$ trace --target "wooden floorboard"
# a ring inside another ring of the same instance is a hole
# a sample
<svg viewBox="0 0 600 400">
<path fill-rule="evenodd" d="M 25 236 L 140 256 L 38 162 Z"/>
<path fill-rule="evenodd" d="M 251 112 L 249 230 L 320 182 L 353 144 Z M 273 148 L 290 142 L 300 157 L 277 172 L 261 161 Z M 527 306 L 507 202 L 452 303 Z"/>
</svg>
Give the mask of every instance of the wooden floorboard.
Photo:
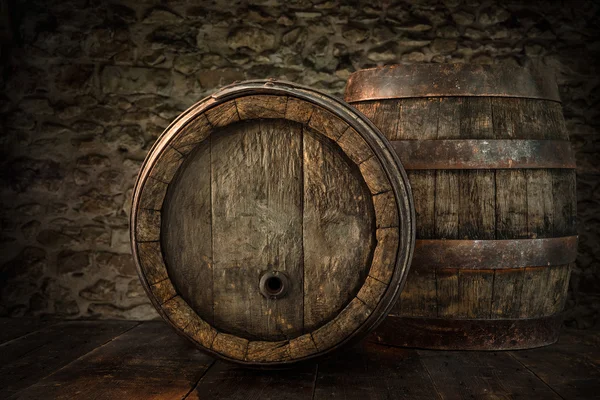
<svg viewBox="0 0 600 400">
<path fill-rule="evenodd" d="M 550 347 L 550 349 L 555 348 L 560 349 L 563 351 L 570 351 L 589 358 L 592 362 L 599 366 L 600 362 L 600 324 L 596 327 L 584 330 L 570 329 L 564 331 L 557 344 Z"/>
<path fill-rule="evenodd" d="M 56 320 L 50 320 L 26 318 L 0 318 L 0 345 L 23 336 L 60 322 Z"/>
<path fill-rule="evenodd" d="M 25 390 L 18 393 L 13 399 L 166 399 L 181 399 L 186 396 L 213 362 L 212 358 L 198 351 L 188 342 L 174 333 L 172 329 L 161 321 L 145 323 L 134 328 L 105 345 L 89 353 Z"/>
<path fill-rule="evenodd" d="M 557 344 L 543 348 L 510 352 L 511 356 L 543 381 L 564 399 L 600 399 L 600 329 L 595 329 L 583 331 L 567 330 L 563 333 Z"/>
<path fill-rule="evenodd" d="M 440 397 L 430 377 L 422 364 L 418 354 L 416 350 L 387 347 L 367 342 L 348 349 L 342 353 L 328 360 L 322 361 L 319 365 L 318 375 L 314 397 L 315 400 L 328 399 L 416 399 L 435 399 Z"/>
<path fill-rule="evenodd" d="M 555 392 L 508 354 L 500 352 L 469 352 L 447 351 L 431 351 L 419 350 L 418 353 L 432 378 L 437 389 L 443 399 L 478 399 L 482 398 L 499 399 L 560 399 Z"/>
<path fill-rule="evenodd" d="M 135 326 L 137 322 L 125 321 L 116 322 L 98 321 L 74 321 L 55 324 L 4 344 L 0 346 L 0 398 L 4 398 L 35 383 L 53 372 Z"/>
<path fill-rule="evenodd" d="M 600 328 L 580 331 L 569 329 L 564 332 L 558 344 L 540 349 L 505 352 L 472 352 L 416 350 L 389 347 L 366 341 L 354 347 L 347 348 L 318 363 L 308 363 L 299 367 L 276 371 L 247 369 L 213 359 L 200 352 L 163 322 L 89 321 L 52 322 L 21 319 L 9 321 L 0 319 L 0 340 L 5 340 L 0 345 L 0 399 L 199 399 L 305 399 L 309 400 L 336 399 L 568 399 L 600 399 Z"/>
<path fill-rule="evenodd" d="M 271 399 L 275 400 L 310 400 L 313 394 L 317 365 L 311 364 L 285 370 L 253 370 L 218 361 L 206 374 L 186 399 L 191 400 L 218 399 L 239 400 L 254 399 L 267 400 Z"/>
</svg>

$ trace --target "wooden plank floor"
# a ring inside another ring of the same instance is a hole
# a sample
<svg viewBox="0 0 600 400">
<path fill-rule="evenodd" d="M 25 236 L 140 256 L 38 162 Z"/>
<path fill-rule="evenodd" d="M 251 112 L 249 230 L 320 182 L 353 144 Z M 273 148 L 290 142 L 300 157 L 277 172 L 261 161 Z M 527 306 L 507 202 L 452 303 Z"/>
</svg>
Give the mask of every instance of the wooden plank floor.
<svg viewBox="0 0 600 400">
<path fill-rule="evenodd" d="M 215 360 L 197 350 L 177 335 L 163 321 L 139 322 L 121 321 L 49 321 L 25 319 L 0 319 L 0 399 L 311 399 L 549 399 L 600 399 L 600 328 L 581 331 L 565 329 L 558 344 L 540 349 L 505 352 L 448 352 L 393 348 L 365 342 L 320 362 L 281 371 L 249 370 Z"/>
</svg>

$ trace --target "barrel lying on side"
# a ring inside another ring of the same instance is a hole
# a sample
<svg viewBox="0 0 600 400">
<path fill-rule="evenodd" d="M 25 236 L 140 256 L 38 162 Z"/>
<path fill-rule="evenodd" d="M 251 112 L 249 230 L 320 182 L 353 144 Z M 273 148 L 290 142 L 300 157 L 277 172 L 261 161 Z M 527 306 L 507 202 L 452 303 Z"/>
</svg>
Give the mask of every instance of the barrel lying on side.
<svg viewBox="0 0 600 400">
<path fill-rule="evenodd" d="M 365 117 L 343 102 L 305 87 L 274 81 L 251 81 L 227 87 L 194 105 L 175 120 L 154 145 L 144 163 L 134 191 L 131 221 L 132 250 L 142 283 L 157 310 L 176 331 L 210 354 L 244 365 L 272 367 L 291 364 L 323 355 L 366 334 L 388 314 L 405 282 L 414 244 L 414 212 L 407 178 L 387 140 Z"/>
<path fill-rule="evenodd" d="M 408 173 L 414 196 L 417 218 L 417 240 L 412 268 L 400 300 L 376 333 L 379 340 L 388 344 L 441 349 L 515 349 L 541 346 L 557 341 L 570 273 L 570 265 L 576 258 L 576 215 L 575 164 L 563 118 L 556 83 L 546 70 L 456 64 L 393 66 L 360 71 L 350 76 L 345 99 L 369 117 L 391 141 Z"/>
</svg>

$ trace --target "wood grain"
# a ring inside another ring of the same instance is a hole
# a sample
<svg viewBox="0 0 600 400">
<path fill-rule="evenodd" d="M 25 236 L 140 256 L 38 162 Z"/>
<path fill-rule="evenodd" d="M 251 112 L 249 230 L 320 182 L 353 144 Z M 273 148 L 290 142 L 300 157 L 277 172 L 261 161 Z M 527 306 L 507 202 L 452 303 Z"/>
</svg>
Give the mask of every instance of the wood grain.
<svg viewBox="0 0 600 400">
<path fill-rule="evenodd" d="M 495 200 L 496 208 L 495 212 L 496 216 L 496 233 L 495 235 L 497 239 L 519 239 L 528 237 L 528 224 L 527 217 L 528 213 L 527 196 L 527 185 L 526 174 L 524 170 L 497 170 L 495 174 L 496 199 Z"/>
<path fill-rule="evenodd" d="M 421 270 L 413 270 L 409 275 L 406 282 L 405 287 L 401 294 L 400 299 L 398 303 L 392 312 L 396 314 L 400 314 L 408 316 L 437 316 L 437 298 L 436 269 L 423 269 Z"/>
<path fill-rule="evenodd" d="M 321 133 L 330 139 L 336 140 L 348 129 L 348 125 L 330 112 L 320 107 L 315 107 L 308 123 L 308 127 Z"/>
<path fill-rule="evenodd" d="M 452 319 L 458 317 L 461 309 L 460 305 L 459 290 L 459 268 L 445 268 L 436 270 L 437 305 L 437 313 L 439 317 Z"/>
<path fill-rule="evenodd" d="M 209 136 L 212 131 L 212 126 L 204 114 L 200 114 L 191 119 L 177 134 L 170 143 L 171 146 L 181 153 L 186 154 L 193 150 L 195 146 L 203 141 Z"/>
<path fill-rule="evenodd" d="M 398 100 L 384 100 L 382 101 L 374 101 L 358 103 L 354 104 L 354 106 L 372 121 L 389 140 L 398 140 L 398 124 L 400 116 L 400 104 Z"/>
<path fill-rule="evenodd" d="M 521 299 L 519 317 L 524 318 L 530 318 L 543 315 L 542 306 L 543 303 L 540 295 L 542 292 L 546 296 L 546 289 L 550 271 L 548 267 L 526 267 L 523 271 L 523 287 L 521 295 Z"/>
<path fill-rule="evenodd" d="M 527 212 L 528 234 L 530 238 L 545 238 L 553 236 L 554 220 L 554 204 L 552 186 L 552 171 L 544 169 L 525 171 L 527 191 Z"/>
<path fill-rule="evenodd" d="M 374 247 L 374 216 L 370 193 L 363 181 L 357 167 L 344 157 L 335 144 L 310 130 L 305 130 L 303 145 L 304 169 L 303 233 L 304 253 L 304 329 L 310 331 L 333 318 L 356 294 L 367 276 L 370 258 Z"/>
<path fill-rule="evenodd" d="M 307 333 L 307 334 L 297 337 L 289 341 L 289 348 L 290 356 L 295 359 L 299 359 L 308 356 L 317 352 L 318 350 L 315 343 L 311 333 Z"/>
<path fill-rule="evenodd" d="M 179 399 L 185 396 L 213 362 L 211 358 L 191 348 L 184 340 L 173 333 L 166 324 L 159 322 L 147 322 L 120 336 L 103 346 L 99 347 L 18 394 L 18 399 L 33 399 L 50 398 L 59 400 L 76 398 L 87 399 Z M 81 330 L 80 334 L 90 334 Z M 69 341 L 61 341 L 67 346 Z"/>
<path fill-rule="evenodd" d="M 219 332 L 215 337 L 212 344 L 212 349 L 223 356 L 236 360 L 245 360 L 247 354 L 249 341 L 245 338 L 234 335 Z"/>
<path fill-rule="evenodd" d="M 337 324 L 335 319 L 334 319 L 310 333 L 315 345 L 320 352 L 324 350 L 335 346 L 343 337 L 343 332 L 341 332 L 340 328 Z"/>
<path fill-rule="evenodd" d="M 459 239 L 459 216 L 460 198 L 459 171 L 439 170 L 435 172 L 435 188 L 434 207 L 435 213 L 433 217 L 435 228 L 432 237 L 443 239 Z M 426 215 L 430 214 L 431 210 L 427 209 Z M 428 200 L 427 205 L 430 207 Z"/>
<path fill-rule="evenodd" d="M 155 179 L 151 177 L 148 177 L 144 184 L 140 201 L 140 208 L 155 210 L 161 210 L 166 193 L 168 185 L 165 183 Z"/>
<path fill-rule="evenodd" d="M 492 319 L 499 319 L 503 318 L 510 319 L 514 319 L 519 318 L 524 280 L 524 268 L 517 269 L 495 270 L 494 275 L 494 285 L 492 297 L 491 316 Z"/>
<path fill-rule="evenodd" d="M 306 101 L 292 97 L 290 97 L 287 102 L 287 105 L 285 113 L 285 119 L 298 122 L 302 124 L 307 124 L 311 118 L 313 112 L 315 108 L 312 104 Z"/>
<path fill-rule="evenodd" d="M 139 209 L 136 216 L 136 241 L 141 242 L 158 241 L 160 237 L 161 213 L 160 211 L 144 209 Z"/>
<path fill-rule="evenodd" d="M 139 257 L 140 266 L 149 285 L 151 285 L 164 280 L 168 278 L 168 275 L 161 250 L 160 242 L 148 242 L 146 243 L 138 243 L 137 246 Z"/>
<path fill-rule="evenodd" d="M 60 320 L 50 319 L 44 319 L 38 318 L 34 319 L 28 318 L 16 318 L 2 317 L 0 320 L 0 345 L 23 336 L 42 329 L 46 327 L 60 322 Z"/>
<path fill-rule="evenodd" d="M 392 190 L 389 181 L 378 160 L 374 157 L 372 157 L 360 164 L 359 167 L 365 182 L 369 188 L 372 194 L 378 194 Z"/>
<path fill-rule="evenodd" d="M 381 228 L 398 227 L 398 208 L 395 197 L 393 192 L 386 192 L 380 194 L 374 195 L 372 199 L 375 212 L 376 224 L 376 228 Z"/>
<path fill-rule="evenodd" d="M 491 99 L 484 97 L 467 97 L 462 99 L 460 106 L 460 137 L 463 139 L 493 139 L 495 136 L 492 124 L 492 118 Z"/>
<path fill-rule="evenodd" d="M 576 175 L 575 170 L 557 170 L 553 171 L 553 179 L 552 188 L 554 209 L 553 210 L 553 219 L 554 225 L 553 236 L 568 236 L 577 234 L 576 224 L 577 212 L 576 187 Z"/>
<path fill-rule="evenodd" d="M 525 120 L 526 116 L 525 111 L 523 108 L 526 103 L 525 99 L 515 98 L 491 98 L 491 106 L 493 114 L 493 128 L 494 134 L 497 139 L 516 138 L 539 138 L 540 131 L 538 127 L 541 124 L 534 124 L 534 130 L 523 129 L 528 125 Z"/>
<path fill-rule="evenodd" d="M 549 266 L 549 272 L 546 284 L 547 295 L 540 297 L 542 315 L 551 315 L 562 311 L 567 297 L 568 285 L 571 269 L 570 265 Z"/>
<path fill-rule="evenodd" d="M 169 146 L 158 158 L 151 170 L 149 176 L 168 184 L 172 179 L 183 161 L 183 157 L 181 153 Z"/>
<path fill-rule="evenodd" d="M 423 363 L 440 394 L 442 399 L 466 399 L 470 398 L 503 399 L 523 396 L 525 398 L 561 399 L 556 394 L 528 370 L 523 368 L 507 353 L 480 352 L 440 352 L 419 350 L 418 353 Z"/>
<path fill-rule="evenodd" d="M 496 138 L 500 139 L 504 138 L 525 139 L 549 139 L 568 140 L 568 136 L 565 125 L 560 104 L 552 101 L 547 101 L 535 99 L 515 98 L 491 98 L 493 118 L 493 122 Z"/>
<path fill-rule="evenodd" d="M 377 229 L 376 236 L 377 244 L 373 256 L 373 260 L 368 274 L 379 281 L 387 284 L 391 281 L 397 259 L 397 255 L 399 244 L 399 234 L 398 229 L 392 228 L 382 228 Z"/>
<path fill-rule="evenodd" d="M 352 128 L 347 128 L 337 142 L 337 143 L 341 148 L 347 157 L 348 157 L 357 165 L 374 156 L 374 154 L 363 138 Z"/>
<path fill-rule="evenodd" d="M 190 317 L 189 321 L 183 330 L 189 337 L 197 343 L 204 347 L 208 349 L 212 349 L 214 340 L 218 332 L 210 325 L 205 321 L 201 319 L 198 315 L 194 313 Z"/>
<path fill-rule="evenodd" d="M 563 115 L 562 105 L 559 103 L 549 101 L 547 102 L 540 102 L 538 103 L 543 110 L 541 120 L 546 122 L 546 138 L 550 139 L 565 140 L 569 140 L 569 135 Z"/>
<path fill-rule="evenodd" d="M 213 308 L 213 258 L 211 178 L 210 170 L 211 164 L 211 137 L 199 144 L 194 151 L 187 156 L 175 179 L 171 182 L 165 202 L 161 234 L 162 249 L 170 279 L 181 295 L 196 312 L 202 318 L 210 323 L 214 321 Z"/>
<path fill-rule="evenodd" d="M 597 398 L 600 391 L 600 356 L 598 351 L 600 347 L 598 331 L 598 326 L 583 333 L 572 330 L 563 333 L 557 344 L 551 346 L 530 350 L 526 352 L 520 351 L 513 351 L 508 354 L 521 363 L 523 367 L 533 373 L 550 387 L 563 399 L 575 400 L 580 399 L 590 399 Z"/>
<path fill-rule="evenodd" d="M 212 139 L 212 183 L 213 289 L 215 326 L 227 332 L 264 340 L 280 340 L 303 333 L 303 309 L 297 305 L 303 302 L 302 207 L 302 137 L 300 125 L 279 120 L 246 121 L 242 129 L 236 126 L 230 127 Z M 275 269 L 286 274 L 290 283 L 286 296 L 276 300 L 264 298 L 257 289 L 261 274 Z"/>
<path fill-rule="evenodd" d="M 181 296 L 176 296 L 163 303 L 161 307 L 164 312 L 169 320 L 176 326 L 183 330 L 189 324 L 192 319 L 192 317 L 195 313 L 194 311 Z"/>
<path fill-rule="evenodd" d="M 219 127 L 223 127 L 233 123 L 240 120 L 235 101 L 228 101 L 212 108 L 206 111 L 205 115 L 210 124 L 215 128 Z"/>
<path fill-rule="evenodd" d="M 456 139 L 461 138 L 461 115 L 462 105 L 465 99 L 461 97 L 446 97 L 439 99 L 439 108 L 437 124 L 437 134 L 436 138 L 441 140 L 448 139 Z"/>
<path fill-rule="evenodd" d="M 282 118 L 285 116 L 286 106 L 288 98 L 284 96 L 266 95 L 251 95 L 235 99 L 236 106 L 241 120 L 263 118 Z"/>
<path fill-rule="evenodd" d="M 314 394 L 314 400 L 331 399 L 357 400 L 368 399 L 394 399 L 427 400 L 440 398 L 433 383 L 415 350 L 402 349 L 382 346 L 371 343 L 363 343 L 346 352 L 340 352 L 335 356 L 319 364 L 318 376 Z"/>
<path fill-rule="evenodd" d="M 137 322 L 127 321 L 111 322 L 101 321 L 79 321 L 75 322 L 64 322 L 50 326 L 31 334 L 4 344 L 0 349 L 0 398 L 7 398 L 11 395 L 36 383 L 45 377 L 137 325 Z M 48 391 L 39 391 L 36 396 L 29 396 L 21 393 L 18 397 L 35 399 L 46 398 L 54 398 Z"/>
<path fill-rule="evenodd" d="M 150 290 L 158 302 L 159 304 L 163 304 L 171 299 L 177 295 L 177 293 L 172 283 L 168 278 L 164 280 L 156 283 L 150 286 Z"/>
<path fill-rule="evenodd" d="M 222 362 L 216 362 L 214 366 L 206 373 L 185 399 L 192 400 L 217 399 L 240 400 L 255 399 L 312 400 L 317 369 L 316 364 L 305 365 L 294 369 L 271 371 L 249 369 Z"/>
<path fill-rule="evenodd" d="M 470 270 L 462 269 L 459 271 L 458 290 L 459 305 L 458 316 L 463 318 L 476 319 L 474 318 L 484 319 L 488 319 L 490 315 L 492 299 L 494 270 Z"/>
<path fill-rule="evenodd" d="M 382 282 L 368 275 L 364 284 L 357 295 L 357 298 L 367 305 L 371 310 L 374 310 L 383 295 L 388 288 L 388 286 Z"/>
<path fill-rule="evenodd" d="M 263 362 L 267 363 L 270 362 L 279 362 L 291 359 L 290 358 L 289 345 L 289 341 L 280 341 L 276 342 L 270 341 L 253 341 L 249 342 L 248 349 L 246 356 L 246 361 Z"/>
<path fill-rule="evenodd" d="M 408 171 L 408 175 L 412 190 L 414 199 L 417 231 L 416 235 L 417 239 L 429 239 L 435 237 L 435 192 L 436 188 L 435 186 L 436 180 L 435 175 L 435 171 L 421 171 L 415 170 L 413 171 Z"/>
<path fill-rule="evenodd" d="M 459 178 L 459 196 L 460 200 L 459 215 L 459 238 L 464 239 L 495 239 L 496 234 L 495 229 L 496 218 L 495 213 L 495 172 L 482 170 L 461 171 Z"/>
<path fill-rule="evenodd" d="M 370 315 L 373 309 L 362 300 L 356 297 L 340 312 L 340 313 L 336 318 L 336 322 L 341 332 L 344 332 L 346 336 L 360 327 L 367 319 Z M 378 300 L 375 304 L 379 303 Z"/>
<path fill-rule="evenodd" d="M 410 139 L 421 140 L 434 139 L 437 137 L 439 106 L 440 102 L 438 98 L 413 98 L 409 99 L 404 99 L 400 101 L 400 114 L 397 134 L 395 140 L 403 140 Z"/>
</svg>

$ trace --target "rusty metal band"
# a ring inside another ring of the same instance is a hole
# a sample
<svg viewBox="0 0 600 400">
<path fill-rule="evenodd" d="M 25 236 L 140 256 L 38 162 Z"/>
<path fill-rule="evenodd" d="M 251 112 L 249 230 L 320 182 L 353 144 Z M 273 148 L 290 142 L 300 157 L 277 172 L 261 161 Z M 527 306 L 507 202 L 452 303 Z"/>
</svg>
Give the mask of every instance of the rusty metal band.
<svg viewBox="0 0 600 400">
<path fill-rule="evenodd" d="M 345 93 L 345 100 L 350 103 L 362 101 L 407 98 L 458 96 L 518 97 L 549 100 L 560 102 L 558 89 L 553 71 L 537 66 L 526 68 L 512 66 L 460 64 L 416 64 L 412 65 L 396 65 L 360 70 L 352 74 L 349 78 Z"/>
<path fill-rule="evenodd" d="M 525 168 L 529 169 L 542 168 L 557 168 L 574 169 L 576 165 L 575 155 L 568 140 L 505 140 L 457 139 L 455 140 L 404 140 L 392 141 L 393 147 L 406 170 L 453 169 L 514 169 Z"/>
<path fill-rule="evenodd" d="M 566 236 L 562 237 L 535 239 L 489 240 L 418 240 L 417 239 L 411 269 L 437 269 L 441 268 L 478 269 L 506 269 L 521 268 L 529 266 L 541 266 L 564 265 L 574 262 L 577 256 L 577 236 Z"/>
<path fill-rule="evenodd" d="M 559 313 L 550 316 L 531 319 L 470 320 L 408 317 L 389 316 L 376 330 L 371 336 L 370 339 L 386 345 L 444 350 L 513 350 L 539 347 L 555 343 L 558 339 L 563 319 L 563 314 Z"/>
</svg>

